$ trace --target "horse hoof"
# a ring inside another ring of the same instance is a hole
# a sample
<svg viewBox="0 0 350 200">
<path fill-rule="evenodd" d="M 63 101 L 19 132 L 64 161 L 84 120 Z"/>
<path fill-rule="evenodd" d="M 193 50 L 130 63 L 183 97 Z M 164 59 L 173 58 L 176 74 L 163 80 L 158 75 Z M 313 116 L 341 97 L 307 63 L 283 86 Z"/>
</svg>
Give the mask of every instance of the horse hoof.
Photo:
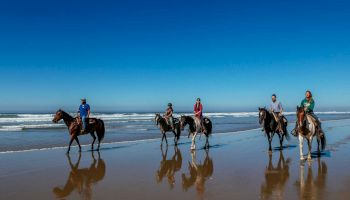
<svg viewBox="0 0 350 200">
<path fill-rule="evenodd" d="M 308 157 L 307 160 L 310 161 L 312 160 L 312 157 Z"/>
<path fill-rule="evenodd" d="M 300 157 L 300 160 L 303 161 L 306 159 L 304 157 Z"/>
<path fill-rule="evenodd" d="M 197 148 L 195 146 L 191 146 L 191 150 L 195 150 Z"/>
</svg>

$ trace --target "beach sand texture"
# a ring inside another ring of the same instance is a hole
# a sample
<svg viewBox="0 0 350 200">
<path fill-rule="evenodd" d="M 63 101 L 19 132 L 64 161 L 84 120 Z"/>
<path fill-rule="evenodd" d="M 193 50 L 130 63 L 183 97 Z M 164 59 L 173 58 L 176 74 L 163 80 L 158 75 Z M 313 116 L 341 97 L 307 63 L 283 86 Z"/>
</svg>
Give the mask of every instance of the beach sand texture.
<svg viewBox="0 0 350 200">
<path fill-rule="evenodd" d="M 160 148 L 160 139 L 131 142 L 114 143 L 102 145 L 100 153 L 89 151 L 89 146 L 84 146 L 82 154 L 78 153 L 77 148 L 73 148 L 69 157 L 65 153 L 66 148 L 25 152 L 5 153 L 0 153 L 0 199 L 37 199 L 170 199 L 304 199 L 348 199 L 350 192 L 350 175 L 347 171 L 350 164 L 350 159 L 348 153 L 350 149 L 350 119 L 324 122 L 324 128 L 327 135 L 328 146 L 319 158 L 315 153 L 311 162 L 300 162 L 299 157 L 299 149 L 297 139 L 293 137 L 290 141 L 285 143 L 285 148 L 281 151 L 276 147 L 271 155 L 267 152 L 268 145 L 263 133 L 259 130 L 253 130 L 234 133 L 216 134 L 210 138 L 211 147 L 209 151 L 201 149 L 205 142 L 204 137 L 197 139 L 197 149 L 194 153 L 190 151 L 190 140 L 185 137 L 181 138 L 178 148 L 169 143 L 168 147 Z M 276 135 L 273 146 L 278 147 L 278 140 Z M 316 143 L 314 142 L 314 152 Z M 306 146 L 304 151 L 306 155 Z"/>
</svg>

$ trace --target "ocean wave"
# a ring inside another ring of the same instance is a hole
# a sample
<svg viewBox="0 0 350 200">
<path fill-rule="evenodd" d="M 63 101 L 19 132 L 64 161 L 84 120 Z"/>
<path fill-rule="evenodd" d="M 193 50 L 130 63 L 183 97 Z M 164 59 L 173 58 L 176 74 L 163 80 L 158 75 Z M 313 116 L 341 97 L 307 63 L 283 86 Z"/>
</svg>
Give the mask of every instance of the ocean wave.
<svg viewBox="0 0 350 200">
<path fill-rule="evenodd" d="M 46 129 L 59 128 L 63 128 L 66 126 L 63 124 L 31 124 L 27 125 L 16 125 L 2 126 L 0 127 L 0 131 L 21 131 L 27 129 Z"/>
</svg>

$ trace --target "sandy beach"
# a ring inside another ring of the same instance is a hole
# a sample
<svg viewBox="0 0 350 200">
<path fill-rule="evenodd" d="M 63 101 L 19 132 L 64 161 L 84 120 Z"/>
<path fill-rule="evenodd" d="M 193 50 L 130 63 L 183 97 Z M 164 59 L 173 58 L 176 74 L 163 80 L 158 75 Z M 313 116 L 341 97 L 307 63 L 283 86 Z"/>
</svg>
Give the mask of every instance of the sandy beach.
<svg viewBox="0 0 350 200">
<path fill-rule="evenodd" d="M 160 139 L 153 139 L 141 141 L 103 144 L 100 153 L 89 151 L 89 147 L 85 146 L 81 155 L 74 147 L 69 157 L 65 153 L 66 148 L 60 148 L 48 150 L 37 150 L 25 152 L 0 153 L 0 178 L 1 182 L 0 193 L 0 199 L 140 199 L 347 199 L 349 195 L 350 177 L 345 170 L 349 168 L 350 160 L 348 154 L 350 147 L 350 119 L 324 122 L 328 145 L 324 153 L 319 157 L 315 154 L 311 162 L 302 162 L 299 159 L 297 141 L 295 137 L 285 144 L 283 151 L 275 148 L 271 156 L 267 151 L 267 141 L 263 134 L 260 130 L 255 130 L 231 133 L 215 134 L 210 138 L 211 148 L 207 151 L 201 148 L 204 144 L 204 137 L 197 141 L 197 149 L 194 154 L 190 152 L 190 140 L 184 137 L 180 139 L 181 144 L 176 148 L 171 144 L 167 147 L 160 148 Z M 276 137 L 274 141 L 274 147 L 278 146 Z"/>
</svg>

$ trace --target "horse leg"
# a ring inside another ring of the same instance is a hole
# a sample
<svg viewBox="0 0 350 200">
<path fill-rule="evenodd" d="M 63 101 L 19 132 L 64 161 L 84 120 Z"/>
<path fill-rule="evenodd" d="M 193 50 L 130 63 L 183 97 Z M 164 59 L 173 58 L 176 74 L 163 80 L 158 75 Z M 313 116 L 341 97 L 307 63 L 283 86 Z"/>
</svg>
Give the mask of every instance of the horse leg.
<svg viewBox="0 0 350 200">
<path fill-rule="evenodd" d="M 177 137 L 177 133 L 174 131 L 173 130 L 174 136 L 174 140 L 175 146 L 177 146 L 178 138 Z"/>
<path fill-rule="evenodd" d="M 308 139 L 308 157 L 307 157 L 309 161 L 312 160 L 311 154 L 312 146 L 312 139 L 313 141 L 312 135 L 310 139 Z"/>
<path fill-rule="evenodd" d="M 300 160 L 304 160 L 303 153 L 303 139 L 304 141 L 303 135 L 302 137 L 300 133 L 298 137 L 299 141 L 300 153 Z"/>
<path fill-rule="evenodd" d="M 272 144 L 271 146 L 273 135 L 269 133 L 268 135 L 269 147 L 269 153 L 273 152 L 272 151 Z"/>
<path fill-rule="evenodd" d="M 318 154 L 319 156 L 321 154 L 320 147 L 320 138 L 321 137 L 317 136 L 317 146 L 318 150 L 317 148 Z"/>
<path fill-rule="evenodd" d="M 68 149 L 66 153 L 69 154 L 72 142 L 74 141 L 74 137 L 76 136 L 71 136 L 71 138 L 69 144 Z"/>
<path fill-rule="evenodd" d="M 75 139 L 79 147 L 79 152 L 81 152 L 81 146 L 77 135 L 75 138 Z"/>
<path fill-rule="evenodd" d="M 195 150 L 196 149 L 195 142 L 195 137 L 196 139 L 197 132 L 195 132 L 192 138 L 191 150 Z"/>
<path fill-rule="evenodd" d="M 93 140 L 92 144 L 91 145 L 91 149 L 93 152 L 94 148 L 94 144 L 96 139 L 95 133 L 94 135 L 94 132 L 91 132 L 90 135 L 92 136 Z"/>
<path fill-rule="evenodd" d="M 164 133 L 164 137 L 166 142 L 166 144 L 168 147 L 168 143 L 166 133 Z"/>
<path fill-rule="evenodd" d="M 206 143 L 205 148 L 208 149 L 209 149 L 210 145 L 209 147 L 209 135 L 206 135 Z"/>
<path fill-rule="evenodd" d="M 283 135 L 280 133 L 278 133 L 278 135 L 280 143 L 280 150 L 284 149 L 283 148 Z"/>
</svg>

